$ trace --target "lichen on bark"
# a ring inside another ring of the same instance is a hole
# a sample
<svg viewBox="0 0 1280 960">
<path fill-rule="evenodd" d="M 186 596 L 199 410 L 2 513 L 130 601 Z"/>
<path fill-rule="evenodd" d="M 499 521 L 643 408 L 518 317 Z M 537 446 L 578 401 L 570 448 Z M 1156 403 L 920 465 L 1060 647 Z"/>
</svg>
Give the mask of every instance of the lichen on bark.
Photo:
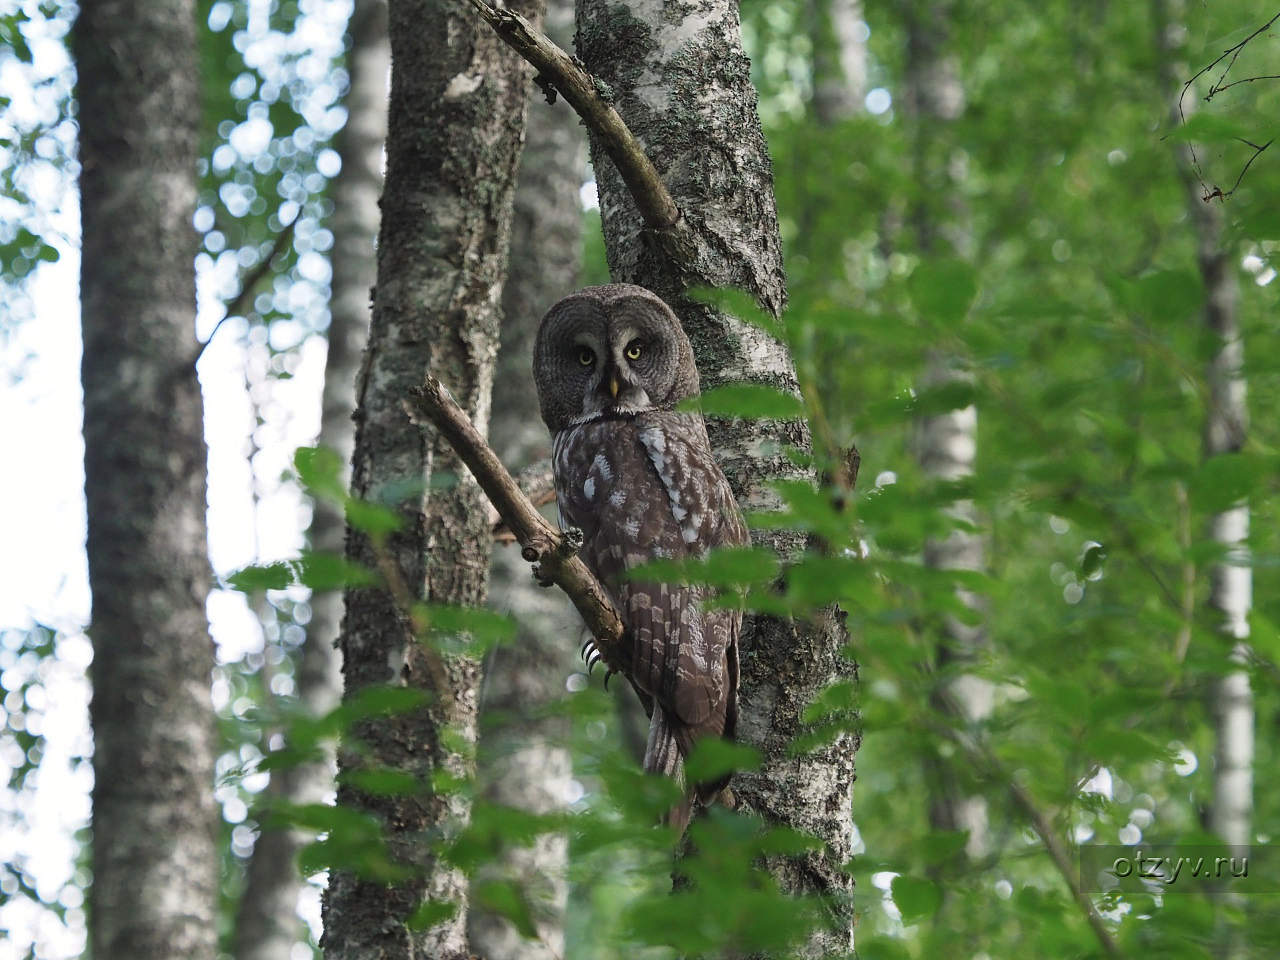
<svg viewBox="0 0 1280 960">
<path fill-rule="evenodd" d="M 465 6 L 445 0 L 391 0 L 392 84 L 376 290 L 370 335 L 357 383 L 356 445 L 352 468 L 352 495 L 396 508 L 404 522 L 380 550 L 356 528 L 348 529 L 347 556 L 367 568 L 388 571 L 406 586 L 408 601 L 476 605 L 483 601 L 488 565 L 488 520 L 478 488 L 435 434 L 410 422 L 401 404 L 430 372 L 441 378 L 480 429 L 487 423 L 516 165 L 522 134 L 528 70 Z M 479 665 L 467 657 L 440 657 L 409 634 L 409 614 L 383 588 L 349 588 L 341 640 L 347 696 L 375 683 L 417 687 L 429 696 L 425 708 L 361 725 L 353 732 L 364 748 L 340 750 L 340 772 L 373 763 L 416 777 L 421 789 L 409 796 L 373 797 L 343 783 L 338 801 L 373 814 L 381 821 L 393 856 L 413 870 L 413 879 L 390 886 L 341 871 L 333 873 L 325 901 L 324 951 L 331 957 L 428 956 L 450 960 L 467 956 L 465 876 L 433 855 L 430 837 L 447 835 L 466 822 L 469 806 L 463 793 L 438 788 L 441 774 L 466 777 L 472 770 Z M 406 922 L 425 899 L 455 904 L 452 916 L 423 930 Z"/>
<path fill-rule="evenodd" d="M 643 144 L 681 210 L 686 228 L 678 238 L 645 228 L 618 174 L 593 144 L 593 155 L 610 270 L 615 281 L 639 283 L 660 294 L 677 312 L 693 344 L 704 389 L 735 380 L 759 381 L 799 395 L 793 365 L 786 347 L 751 326 L 687 296 L 690 286 L 740 289 L 776 318 L 783 312 L 786 296 L 771 170 L 741 37 L 737 5 L 726 0 L 684 2 L 577 0 L 578 53 L 588 69 L 610 86 L 618 112 Z M 830 906 L 829 925 L 815 932 L 805 951 L 813 956 L 852 948 L 851 878 L 843 868 L 850 855 L 852 831 L 850 803 L 855 743 L 850 737 L 796 758 L 787 749 L 802 728 L 803 707 L 831 680 L 856 669 L 839 653 L 845 637 L 834 617 L 825 612 L 806 623 L 750 617 L 743 640 L 739 738 L 761 750 L 765 762 L 758 772 L 736 775 L 733 788 L 743 809 L 821 838 L 822 851 L 769 863 L 785 890 L 822 896 Z M 773 509 L 781 502 L 772 484 L 780 479 L 814 483 L 814 474 L 784 454 L 787 448 L 809 451 L 809 433 L 803 421 L 709 420 L 713 449 L 744 508 Z M 789 560 L 799 557 L 805 538 L 791 531 L 756 531 L 752 538 Z"/>
</svg>

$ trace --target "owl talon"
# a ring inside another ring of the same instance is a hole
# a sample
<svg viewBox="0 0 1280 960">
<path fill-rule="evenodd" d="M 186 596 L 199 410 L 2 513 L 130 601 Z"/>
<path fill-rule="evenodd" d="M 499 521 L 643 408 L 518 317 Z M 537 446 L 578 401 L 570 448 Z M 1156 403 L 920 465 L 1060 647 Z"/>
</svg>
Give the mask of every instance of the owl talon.
<svg viewBox="0 0 1280 960">
<path fill-rule="evenodd" d="M 605 691 L 608 691 L 608 686 L 610 678 L 618 672 L 607 668 L 604 678 L 604 687 Z"/>
<path fill-rule="evenodd" d="M 554 580 L 544 572 L 542 564 L 538 563 L 534 563 L 531 569 L 533 577 L 538 586 L 545 588 L 554 586 Z"/>
<path fill-rule="evenodd" d="M 556 554 L 563 559 L 567 559 L 578 554 L 585 542 L 585 536 L 582 530 L 574 525 L 563 529 L 561 539 L 556 548 Z"/>
</svg>

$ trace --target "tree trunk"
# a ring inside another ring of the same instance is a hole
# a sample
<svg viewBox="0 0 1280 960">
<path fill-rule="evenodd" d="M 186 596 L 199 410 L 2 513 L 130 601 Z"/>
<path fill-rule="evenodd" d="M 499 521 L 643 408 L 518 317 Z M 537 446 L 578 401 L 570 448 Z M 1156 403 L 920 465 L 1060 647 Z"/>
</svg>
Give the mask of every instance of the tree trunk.
<svg viewBox="0 0 1280 960">
<path fill-rule="evenodd" d="M 465 876 L 432 856 L 429 836 L 466 822 L 469 806 L 462 792 L 434 791 L 443 778 L 469 775 L 475 739 L 478 665 L 466 657 L 443 657 L 413 637 L 408 605 L 419 602 L 477 605 L 483 601 L 489 558 L 489 524 L 483 496 L 444 443 L 407 419 L 400 403 L 430 372 L 440 377 L 481 430 L 487 425 L 517 158 L 522 137 L 527 74 L 520 61 L 468 7 L 450 0 L 391 0 L 389 22 L 393 58 L 386 175 L 378 249 L 377 288 L 369 340 L 357 382 L 356 444 L 352 468 L 353 495 L 398 509 L 404 524 L 379 547 L 355 526 L 348 530 L 348 557 L 367 568 L 380 570 L 401 599 L 381 588 L 348 589 L 342 636 L 346 697 L 376 683 L 423 689 L 431 699 L 421 710 L 360 724 L 354 732 L 364 749 L 342 749 L 340 772 L 376 765 L 413 775 L 421 786 L 412 796 L 370 796 L 343 782 L 338 801 L 379 817 L 393 857 L 414 870 L 413 879 L 393 885 L 335 870 L 326 896 L 324 948 L 330 958 L 430 957 L 445 960 L 467 957 Z M 426 930 L 405 923 L 424 899 L 454 904 L 453 915 Z M 451 486 L 423 489 L 433 472 L 457 478 Z"/>
<path fill-rule="evenodd" d="M 105 1 L 84 6 L 72 36 L 78 71 L 81 176 L 84 427 L 93 649 L 91 718 L 95 736 L 90 944 L 94 957 L 212 960 L 216 952 L 217 855 L 213 792 L 215 741 L 210 687 L 213 653 L 204 611 L 211 578 L 206 547 L 206 461 L 200 388 L 192 364 L 195 314 L 194 257 L 199 98 L 193 5 L 180 0 Z"/>
<path fill-rule="evenodd" d="M 1243 344 L 1239 324 L 1239 293 L 1234 253 L 1225 245 L 1221 207 L 1203 200 L 1204 188 L 1196 174 L 1191 144 L 1178 144 L 1175 157 L 1186 195 L 1190 223 L 1194 229 L 1197 261 L 1205 291 L 1204 321 L 1216 347 L 1206 371 L 1209 399 L 1205 413 L 1204 459 L 1242 451 L 1247 436 L 1248 418 Z M 1242 845 L 1251 843 L 1253 802 L 1254 710 L 1249 675 L 1245 669 L 1233 669 L 1213 683 L 1209 697 L 1215 732 L 1212 803 L 1209 808 L 1209 827 L 1224 843 Z M 1211 570 L 1209 604 L 1222 615 L 1220 629 L 1230 643 L 1229 662 L 1242 667 L 1248 662 L 1249 613 L 1252 602 L 1252 575 L 1247 549 L 1250 519 L 1249 505 L 1243 501 L 1211 518 L 1211 537 L 1222 548 L 1223 557 Z M 1162 56 L 1162 87 L 1178 97 L 1183 84 L 1171 45 L 1174 27 L 1182 12 L 1180 3 L 1162 0 L 1153 6 L 1157 44 Z M 1175 103 L 1169 116 L 1175 125 L 1197 108 L 1197 95 L 1193 88 L 1181 99 L 1181 115 Z"/>
<path fill-rule="evenodd" d="M 577 0 L 578 52 L 589 70 L 607 84 L 623 119 L 644 144 L 689 226 L 687 244 L 673 256 L 666 240 L 645 228 L 618 173 L 598 147 L 592 146 L 609 264 L 614 279 L 648 286 L 674 307 L 693 343 L 704 390 L 731 381 L 752 379 L 798 395 L 793 363 L 785 347 L 755 328 L 684 296 L 690 285 L 739 288 L 775 317 L 785 305 L 785 287 L 770 165 L 741 39 L 737 4 L 724 0 L 698 0 L 676 17 L 660 0 Z M 832 912 L 830 928 L 816 931 L 807 951 L 815 954 L 850 950 L 852 941 L 851 877 L 841 868 L 850 855 L 852 828 L 850 805 L 855 743 L 847 739 L 795 758 L 786 748 L 801 728 L 800 713 L 819 689 L 853 668 L 839 653 L 844 637 L 832 617 L 822 617 L 809 625 L 753 616 L 743 631 L 738 738 L 763 752 L 760 771 L 736 775 L 732 786 L 743 809 L 821 838 L 825 850 L 770 865 L 785 890 L 828 897 Z M 801 421 L 712 420 L 708 424 L 713 449 L 742 506 L 748 510 L 777 509 L 781 504 L 772 482 L 787 479 L 813 483 L 813 472 L 796 466 L 780 452 L 788 446 L 809 450 L 808 427 Z M 805 538 L 790 531 L 756 531 L 755 543 L 771 547 L 785 560 L 799 557 Z"/>
<path fill-rule="evenodd" d="M 912 213 L 918 247 L 924 257 L 964 257 L 972 246 L 969 226 L 957 190 L 960 173 L 954 169 L 946 127 L 964 112 L 964 91 L 955 59 L 946 52 L 946 23 L 951 14 L 946 4 L 926 4 L 910 9 L 907 26 L 907 60 L 904 79 L 904 110 L 914 125 L 915 180 L 919 194 Z M 985 628 L 946 616 L 935 658 L 939 676 L 937 706 L 961 725 L 975 724 L 989 716 L 993 706 L 992 684 L 964 670 L 986 642 Z M 916 454 L 924 474 L 939 483 L 962 481 L 973 474 L 977 451 L 978 411 L 973 405 L 921 419 Z M 985 797 L 964 787 L 951 758 L 932 757 L 925 775 L 930 786 L 929 819 L 934 830 L 967 831 L 966 853 L 973 860 L 986 852 L 988 820 Z M 982 535 L 963 529 L 953 529 L 947 537 L 927 539 L 924 548 L 924 565 L 939 570 L 981 571 L 986 567 Z M 934 350 L 928 358 L 923 387 L 935 389 L 968 377 L 956 360 Z M 948 515 L 962 526 L 975 527 L 979 520 L 971 500 L 958 500 L 949 507 Z M 981 599 L 966 591 L 959 591 L 960 600 L 971 609 L 980 610 Z"/>
<path fill-rule="evenodd" d="M 529 416 L 529 398 L 536 395 L 532 375 L 532 347 L 539 319 L 559 299 L 577 286 L 582 250 L 581 188 L 585 169 L 585 142 L 575 112 L 563 101 L 550 106 L 535 89 L 528 113 L 527 131 L 515 197 L 510 256 L 503 298 L 502 343 L 493 391 L 491 443 L 507 467 L 518 470 L 549 454 L 549 439 L 540 418 Z M 486 665 L 481 706 L 480 780 L 486 801 L 539 814 L 565 810 L 572 766 L 567 744 L 568 718 L 550 716 L 543 708 L 565 695 L 565 678 L 573 669 L 575 617 L 562 593 L 537 587 L 516 546 L 495 549 L 491 571 L 491 605 L 500 610 L 519 611 L 520 631 L 513 643 L 495 649 Z M 487 960 L 553 960 L 564 955 L 564 915 L 568 894 L 568 836 L 546 834 L 529 847 L 507 850 L 501 860 L 476 876 L 479 883 L 492 876 L 505 877 L 522 886 L 534 907 L 539 940 L 524 939 L 509 921 L 487 910 L 472 910 L 469 927 L 472 949 Z M 544 29 L 563 48 L 571 42 L 573 21 L 572 3 L 551 0 Z"/>
<path fill-rule="evenodd" d="M 369 300 L 376 272 L 374 249 L 378 223 L 378 200 L 382 179 L 382 154 L 386 137 L 387 79 L 390 66 L 385 0 L 358 0 L 348 27 L 347 70 L 351 81 L 347 95 L 348 121 L 337 142 L 343 166 L 334 184 L 332 226 L 335 239 L 330 320 L 319 445 L 337 451 L 344 467 L 352 456 L 355 373 L 369 328 Z M 297 866 L 298 853 L 309 837 L 302 830 L 263 828 L 255 845 L 235 926 L 236 960 L 276 960 L 287 957 L 302 932 L 297 910 L 304 883 Z M 341 695 L 340 663 L 336 648 L 342 612 L 342 593 L 332 590 L 311 596 L 312 616 L 297 667 L 297 696 L 312 716 L 325 715 L 337 706 Z M 273 771 L 266 793 L 267 803 L 320 804 L 333 789 L 333 757 L 322 762 Z M 327 554 L 342 554 L 346 526 L 339 505 L 318 499 L 310 532 L 311 548 Z"/>
<path fill-rule="evenodd" d="M 813 52 L 813 84 L 812 105 L 815 117 L 821 125 L 830 126 L 862 112 L 866 93 L 867 78 L 866 33 L 861 0 L 809 0 L 810 29 L 809 34 Z"/>
</svg>

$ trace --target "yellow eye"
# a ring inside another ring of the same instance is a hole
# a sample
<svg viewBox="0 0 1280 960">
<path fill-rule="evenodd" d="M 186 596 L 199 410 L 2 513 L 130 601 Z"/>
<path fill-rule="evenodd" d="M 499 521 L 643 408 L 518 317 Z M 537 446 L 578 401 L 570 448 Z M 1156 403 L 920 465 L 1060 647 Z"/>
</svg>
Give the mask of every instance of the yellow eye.
<svg viewBox="0 0 1280 960">
<path fill-rule="evenodd" d="M 640 358 L 642 351 L 642 344 L 637 340 L 627 346 L 624 353 L 626 358 L 633 361 Z"/>
<path fill-rule="evenodd" d="M 593 365 L 594 359 L 594 353 L 589 349 L 584 347 L 579 351 L 578 360 L 581 365 L 585 367 Z"/>
</svg>

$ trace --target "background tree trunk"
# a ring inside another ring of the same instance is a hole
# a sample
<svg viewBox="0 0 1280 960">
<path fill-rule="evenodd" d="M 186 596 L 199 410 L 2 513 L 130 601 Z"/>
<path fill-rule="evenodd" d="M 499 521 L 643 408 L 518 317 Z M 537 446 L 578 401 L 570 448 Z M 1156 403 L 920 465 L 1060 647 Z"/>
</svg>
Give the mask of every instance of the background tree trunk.
<svg viewBox="0 0 1280 960">
<path fill-rule="evenodd" d="M 952 11 L 947 3 L 912 4 L 907 15 L 907 60 L 904 78 L 904 108 L 913 125 L 915 177 L 920 197 L 911 215 L 921 256 L 965 258 L 972 247 L 971 232 L 958 188 L 964 172 L 953 156 L 955 148 L 945 130 L 964 113 L 965 94 L 955 57 L 947 52 L 947 23 Z M 989 717 L 993 707 L 992 684 L 964 669 L 974 661 L 986 640 L 985 627 L 946 615 L 936 653 L 940 709 L 964 727 Z M 974 474 L 978 437 L 978 410 L 973 404 L 920 420 L 916 454 L 924 474 L 936 483 L 961 482 Z M 931 757 L 925 774 L 930 787 L 929 820 L 935 830 L 968 832 L 965 850 L 971 859 L 981 857 L 987 848 L 988 818 L 985 797 L 962 783 L 955 763 L 950 758 Z M 983 536 L 969 529 L 954 529 L 944 538 L 931 538 L 924 543 L 924 565 L 939 570 L 982 571 L 985 567 Z M 969 377 L 959 359 L 931 350 L 922 386 L 932 390 Z M 952 502 L 946 514 L 964 527 L 977 527 L 979 518 L 972 500 Z M 962 603 L 976 611 L 982 606 L 978 597 L 964 590 L 958 592 Z M 935 318 L 921 317 L 926 324 Z"/>
<path fill-rule="evenodd" d="M 671 257 L 664 239 L 645 229 L 623 182 L 601 150 L 592 145 L 608 259 L 613 279 L 647 286 L 673 305 L 693 343 L 704 390 L 729 381 L 753 380 L 799 395 L 793 365 L 787 349 L 755 328 L 684 296 L 689 286 L 733 287 L 750 294 L 765 311 L 779 316 L 786 298 L 769 156 L 760 127 L 748 61 L 742 49 L 737 5 L 726 0 L 699 0 L 672 17 L 659 1 L 577 0 L 578 53 L 590 71 L 606 83 L 625 122 L 643 142 L 689 226 L 688 246 Z M 852 943 L 851 877 L 841 868 L 850 855 L 852 828 L 850 807 L 854 743 L 848 738 L 795 758 L 786 749 L 801 728 L 800 711 L 834 677 L 853 669 L 839 654 L 844 637 L 832 618 L 804 624 L 754 616 L 743 631 L 738 738 L 762 751 L 764 761 L 759 771 L 735 776 L 733 788 L 742 808 L 823 839 L 825 850 L 770 865 L 785 890 L 827 896 L 832 912 L 829 928 L 814 933 L 810 953 L 848 951 Z M 780 452 L 786 445 L 809 450 L 808 427 L 801 421 L 710 420 L 708 428 L 715 454 L 745 510 L 768 510 L 781 506 L 771 482 L 786 479 L 813 482 L 814 474 L 796 466 Z M 773 548 L 784 560 L 800 556 L 805 538 L 791 531 L 756 531 L 755 543 Z"/>
<path fill-rule="evenodd" d="M 487 426 L 515 172 L 522 135 L 527 75 L 522 63 L 468 7 L 449 0 L 391 0 L 389 22 L 393 59 L 386 176 L 378 250 L 377 290 L 369 340 L 357 383 L 356 443 L 352 469 L 352 494 L 399 509 L 404 524 L 379 550 L 355 527 L 348 531 L 348 556 L 401 582 L 409 601 L 475 605 L 482 603 L 489 559 L 490 528 L 482 495 L 444 443 L 407 419 L 400 403 L 429 371 L 440 377 L 480 429 Z M 432 699 L 422 710 L 360 725 L 354 733 L 365 749 L 340 752 L 341 772 L 375 764 L 416 776 L 422 791 L 409 796 L 373 797 L 342 783 L 338 801 L 380 817 L 394 858 L 415 868 L 415 879 L 392 886 L 339 871 L 332 876 L 325 902 L 324 950 L 330 958 L 432 957 L 447 960 L 467 957 L 465 876 L 430 856 L 431 832 L 465 821 L 469 807 L 461 792 L 433 791 L 433 774 L 464 776 L 470 772 L 475 736 L 478 664 L 464 657 L 443 658 L 413 638 L 407 617 L 384 589 L 349 589 L 341 641 L 347 697 L 372 684 L 397 684 L 424 689 Z M 423 931 L 405 923 L 424 898 L 457 905 L 451 917 Z M 422 489 L 433 472 L 457 479 L 450 488 Z"/>
<path fill-rule="evenodd" d="M 95 737 L 90 945 L 95 958 L 214 958 L 218 860 L 215 843 L 214 726 L 210 690 L 213 650 L 204 613 L 211 578 L 206 545 L 205 454 L 201 394 L 191 360 L 195 317 L 194 260 L 199 101 L 193 5 L 182 0 L 105 1 L 84 6 L 72 35 L 78 70 L 81 175 L 84 433 L 93 642 L 91 719 Z"/>
<path fill-rule="evenodd" d="M 820 125 L 829 126 L 863 112 L 867 80 L 866 28 L 861 0 L 810 0 L 810 20 L 809 35 L 813 52 L 813 84 L 812 105 L 815 117 Z"/>
<path fill-rule="evenodd" d="M 549 454 L 549 436 L 540 418 L 530 415 L 530 398 L 536 396 L 532 373 L 532 348 L 539 319 L 559 299 L 577 287 L 582 253 L 581 189 L 585 170 L 585 140 L 574 111 L 563 101 L 550 106 L 534 88 L 515 197 L 509 262 L 503 297 L 502 341 L 493 391 L 491 444 L 508 467 L 516 471 Z M 572 766 L 568 747 L 569 719 L 548 715 L 543 708 L 565 695 L 565 679 L 573 669 L 578 621 L 561 591 L 538 588 L 516 546 L 496 548 L 491 568 L 490 605 L 502 611 L 518 612 L 519 632 L 514 642 L 495 649 L 487 662 L 483 680 L 479 777 L 486 801 L 535 813 L 565 810 Z M 481 908 L 471 911 L 469 929 L 472 949 L 487 960 L 554 960 L 564 955 L 564 916 L 568 895 L 568 837 L 563 834 L 544 834 L 530 847 L 507 850 L 501 860 L 476 876 L 479 883 L 491 876 L 505 877 L 522 886 L 534 907 L 539 940 L 527 940 L 505 919 Z M 573 8 L 567 0 L 550 0 L 543 30 L 565 49 L 572 43 Z"/>
<path fill-rule="evenodd" d="M 1208 808 L 1208 828 L 1225 844 L 1245 846 L 1252 842 L 1254 737 L 1255 712 L 1249 672 L 1249 615 L 1252 604 L 1252 572 L 1248 551 L 1250 508 L 1246 500 L 1213 515 L 1209 534 L 1223 553 L 1210 569 L 1209 606 L 1220 614 L 1219 629 L 1226 639 L 1230 668 L 1210 685 L 1209 705 L 1214 731 L 1212 798 Z M 1175 149 L 1175 161 L 1185 190 L 1189 222 L 1194 230 L 1196 257 L 1206 296 L 1203 319 L 1215 349 L 1205 371 L 1208 398 L 1203 433 L 1204 459 L 1242 452 L 1248 433 L 1247 385 L 1244 375 L 1244 349 L 1239 320 L 1239 293 L 1236 256 L 1225 239 L 1221 206 L 1203 199 L 1207 189 L 1198 177 L 1192 145 L 1182 141 Z M 1183 81 L 1172 45 L 1183 11 L 1177 0 L 1160 0 L 1152 7 L 1164 89 L 1182 94 Z M 1247 936 L 1237 924 L 1218 924 L 1224 956 L 1248 956 Z M 1194 86 L 1170 110 L 1171 124 L 1178 125 L 1198 107 Z M 1246 901 L 1237 893 L 1229 893 L 1218 904 L 1242 910 Z"/>
<path fill-rule="evenodd" d="M 331 308 L 319 444 L 337 452 L 344 467 L 342 479 L 345 488 L 354 439 L 355 377 L 369 326 L 369 301 L 376 276 L 375 247 L 386 128 L 387 84 L 390 61 L 385 0 L 357 0 L 348 28 L 348 120 L 337 142 L 343 168 L 334 183 L 332 226 L 334 242 Z M 236 960 L 278 960 L 287 956 L 302 931 L 297 909 L 304 882 L 297 865 L 298 853 L 309 838 L 302 830 L 264 828 L 256 841 L 235 925 Z M 297 664 L 297 696 L 312 716 L 325 715 L 337 706 L 341 695 L 341 666 L 336 648 L 344 600 L 340 591 L 318 592 L 311 597 L 312 616 Z M 323 762 L 273 771 L 264 800 L 294 804 L 321 803 L 333 790 L 333 757 Z M 342 555 L 346 525 L 339 506 L 323 499 L 316 501 L 309 542 L 315 551 Z"/>
</svg>

